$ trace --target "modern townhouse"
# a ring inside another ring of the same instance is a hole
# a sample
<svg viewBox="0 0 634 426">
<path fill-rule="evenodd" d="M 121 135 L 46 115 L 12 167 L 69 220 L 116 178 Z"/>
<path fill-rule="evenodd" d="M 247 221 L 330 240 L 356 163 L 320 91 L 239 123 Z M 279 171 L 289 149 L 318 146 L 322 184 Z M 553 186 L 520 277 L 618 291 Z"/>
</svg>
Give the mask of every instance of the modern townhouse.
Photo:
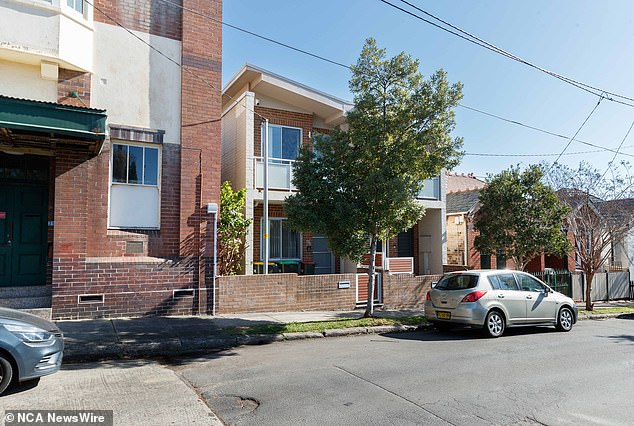
<svg viewBox="0 0 634 426">
<path fill-rule="evenodd" d="M 263 215 L 264 194 L 262 144 L 262 121 L 268 120 L 269 159 L 268 170 L 268 188 L 271 270 L 284 272 L 303 272 L 325 274 L 356 272 L 364 266 L 333 256 L 325 236 L 294 232 L 287 224 L 283 202 L 295 189 L 292 183 L 293 164 L 297 157 L 300 145 L 310 145 L 315 133 L 327 133 L 337 125 L 345 128 L 346 114 L 353 106 L 352 104 L 284 77 L 252 65 L 245 65 L 229 82 L 223 90 L 222 141 L 222 180 L 231 182 L 234 189 L 246 188 L 246 215 L 254 220 L 247 238 L 247 249 L 245 255 L 245 274 L 260 273 L 263 268 Z M 440 176 L 429 180 L 419 197 L 426 208 L 426 213 L 416 226 L 381 246 L 377 263 L 384 271 L 423 274 L 442 274 L 442 265 L 446 255 L 444 243 L 445 216 L 444 179 Z"/>
</svg>

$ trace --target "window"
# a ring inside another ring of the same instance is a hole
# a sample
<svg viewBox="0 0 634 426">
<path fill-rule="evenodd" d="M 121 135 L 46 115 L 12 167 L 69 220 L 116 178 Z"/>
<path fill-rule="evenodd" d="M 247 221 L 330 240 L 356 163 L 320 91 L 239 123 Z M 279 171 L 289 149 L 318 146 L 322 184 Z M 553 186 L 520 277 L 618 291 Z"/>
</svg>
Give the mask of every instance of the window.
<svg viewBox="0 0 634 426">
<path fill-rule="evenodd" d="M 516 274 L 516 277 L 520 285 L 520 288 L 524 291 L 539 292 L 543 292 L 545 288 L 543 284 L 536 279 L 531 276 L 526 275 L 522 274 Z"/>
<path fill-rule="evenodd" d="M 67 5 L 71 8 L 82 14 L 83 14 L 83 0 L 67 0 Z"/>
<path fill-rule="evenodd" d="M 493 275 L 489 276 L 489 281 L 493 289 L 498 290 L 519 290 L 519 288 L 513 274 L 509 273 L 510 274 L 503 274 Z"/>
<path fill-rule="evenodd" d="M 273 125 L 269 125 L 268 130 L 268 142 L 269 150 L 268 154 L 271 159 L 296 160 L 298 156 L 302 140 L 302 130 L 299 128 Z"/>
<path fill-rule="evenodd" d="M 269 260 L 296 259 L 301 259 L 301 237 L 299 233 L 291 229 L 286 219 L 278 218 L 269 218 Z M 264 247 L 264 224 L 262 220 L 261 241 L 261 247 Z M 261 258 L 264 258 L 264 252 L 261 248 Z"/>
<path fill-rule="evenodd" d="M 480 255 L 480 269 L 491 269 L 491 254 L 489 253 L 481 252 Z"/>
<path fill-rule="evenodd" d="M 506 258 L 506 254 L 504 249 L 497 249 L 496 252 L 496 269 L 505 269 L 506 267 L 507 260 Z"/>
<path fill-rule="evenodd" d="M 435 287 L 436 289 L 445 290 L 461 290 L 473 288 L 477 287 L 478 279 L 478 275 L 458 274 L 454 275 L 447 275 L 442 278 Z"/>
<path fill-rule="evenodd" d="M 113 166 L 112 179 L 112 183 L 120 183 L 150 185 L 157 185 L 158 181 L 158 148 L 118 144 L 112 144 L 112 162 Z"/>
<path fill-rule="evenodd" d="M 160 221 L 160 149 L 155 146 L 112 143 L 109 226 L 115 228 L 132 228 L 159 229 Z"/>
</svg>

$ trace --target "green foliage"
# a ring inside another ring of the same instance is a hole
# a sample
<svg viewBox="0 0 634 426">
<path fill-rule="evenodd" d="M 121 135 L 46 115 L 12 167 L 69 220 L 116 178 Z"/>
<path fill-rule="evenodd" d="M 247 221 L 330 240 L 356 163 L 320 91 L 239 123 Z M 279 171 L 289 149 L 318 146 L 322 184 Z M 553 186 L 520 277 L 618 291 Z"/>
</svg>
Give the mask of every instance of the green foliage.
<svg viewBox="0 0 634 426">
<path fill-rule="evenodd" d="M 480 191 L 480 206 L 475 219 L 475 229 L 481 233 L 474 240 L 475 247 L 482 252 L 490 252 L 500 248 L 506 249 L 506 255 L 513 259 L 518 269 L 523 269 L 530 260 L 540 253 L 566 255 L 571 245 L 561 229 L 568 209 L 559 200 L 552 188 L 542 182 L 543 172 L 539 165 L 531 165 L 524 172 L 520 172 L 519 167 L 511 167 L 490 179 L 488 186 Z"/>
<path fill-rule="evenodd" d="M 220 202 L 220 219 L 218 229 L 218 275 L 233 275 L 241 271 L 243 258 L 246 247 L 246 235 L 252 220 L 245 217 L 245 207 L 246 189 L 242 189 L 238 191 L 233 191 L 230 182 L 226 181 L 221 185 Z"/>
<path fill-rule="evenodd" d="M 392 237 L 412 227 L 424 214 L 424 207 L 415 199 L 425 180 L 439 174 L 443 168 L 451 168 L 458 164 L 461 154 L 462 140 L 449 135 L 455 126 L 453 109 L 461 98 L 462 85 L 447 83 L 445 71 L 439 70 L 426 81 L 418 71 L 419 62 L 404 53 L 387 60 L 385 50 L 378 48 L 374 39 L 368 39 L 353 70 L 350 89 L 354 96 L 354 108 L 347 116 L 347 130 L 334 129 L 327 135 L 316 135 L 313 150 L 303 148 L 295 165 L 293 182 L 299 192 L 288 199 L 285 208 L 292 226 L 299 230 L 325 234 L 334 253 L 357 261 L 369 251 L 374 255 L 369 242 Z"/>
</svg>

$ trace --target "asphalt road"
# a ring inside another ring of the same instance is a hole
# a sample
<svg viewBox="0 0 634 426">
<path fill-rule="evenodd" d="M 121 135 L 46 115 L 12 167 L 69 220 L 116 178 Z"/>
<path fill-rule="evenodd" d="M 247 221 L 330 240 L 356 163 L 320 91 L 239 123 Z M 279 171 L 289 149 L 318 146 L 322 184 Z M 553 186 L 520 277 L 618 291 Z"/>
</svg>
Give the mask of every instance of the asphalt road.
<svg viewBox="0 0 634 426">
<path fill-rule="evenodd" d="M 570 333 L 561 333 L 549 328 L 513 329 L 500 339 L 487 339 L 471 329 L 447 333 L 429 332 L 320 339 L 244 347 L 194 360 L 182 360 L 172 367 L 196 389 L 225 423 L 240 425 L 485 425 L 492 424 L 515 425 L 543 424 L 552 425 L 628 425 L 634 423 L 634 320 L 613 319 L 601 321 L 585 321 L 578 323 Z"/>
</svg>

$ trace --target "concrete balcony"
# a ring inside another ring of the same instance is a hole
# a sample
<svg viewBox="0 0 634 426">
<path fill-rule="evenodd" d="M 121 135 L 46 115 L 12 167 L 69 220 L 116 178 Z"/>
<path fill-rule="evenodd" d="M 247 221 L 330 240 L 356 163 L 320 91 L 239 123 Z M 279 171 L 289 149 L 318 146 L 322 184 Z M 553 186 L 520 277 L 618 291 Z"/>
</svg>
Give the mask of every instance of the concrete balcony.
<svg viewBox="0 0 634 426">
<path fill-rule="evenodd" d="M 91 73 L 93 65 L 93 33 L 92 8 L 85 2 L 75 1 L 78 10 L 68 5 L 68 0 L 0 0 L 0 60 L 32 65 L 42 65 L 42 78 L 56 79 L 57 67 Z"/>
</svg>

